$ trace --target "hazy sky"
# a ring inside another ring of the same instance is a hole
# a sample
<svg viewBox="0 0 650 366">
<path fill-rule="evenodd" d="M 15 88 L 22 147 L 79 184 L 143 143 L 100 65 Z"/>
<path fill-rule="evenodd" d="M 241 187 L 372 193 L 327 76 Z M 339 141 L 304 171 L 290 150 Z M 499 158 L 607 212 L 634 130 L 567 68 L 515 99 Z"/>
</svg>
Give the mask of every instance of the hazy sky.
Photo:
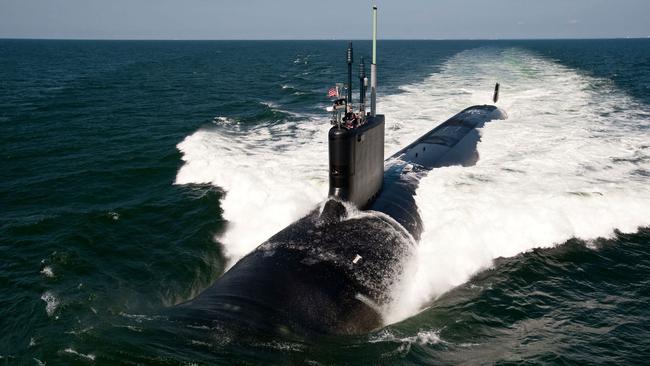
<svg viewBox="0 0 650 366">
<path fill-rule="evenodd" d="M 362 39 L 370 37 L 370 0 L 65 0 L 0 0 L 0 38 L 79 38 L 102 39 Z M 650 37 L 650 0 L 377 0 L 380 11 L 380 37 L 387 38 L 429 39 L 523 38 Z"/>
</svg>

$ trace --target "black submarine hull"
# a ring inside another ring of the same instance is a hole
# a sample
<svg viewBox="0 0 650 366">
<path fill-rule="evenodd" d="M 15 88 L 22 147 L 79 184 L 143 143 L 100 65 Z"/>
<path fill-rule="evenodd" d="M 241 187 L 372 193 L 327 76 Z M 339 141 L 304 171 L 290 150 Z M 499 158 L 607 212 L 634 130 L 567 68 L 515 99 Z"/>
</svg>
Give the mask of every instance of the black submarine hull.
<svg viewBox="0 0 650 366">
<path fill-rule="evenodd" d="M 196 323 L 227 323 L 247 332 L 259 331 L 268 334 L 358 334 L 368 332 L 383 326 L 382 309 L 391 302 L 391 291 L 402 270 L 404 259 L 412 250 L 422 231 L 422 224 L 414 197 L 420 179 L 434 168 L 455 165 L 473 165 L 478 159 L 476 147 L 480 137 L 478 129 L 490 120 L 507 118 L 505 113 L 493 106 L 475 106 L 466 109 L 432 130 L 385 161 L 382 188 L 362 212 L 351 204 L 332 197 L 305 217 L 283 229 L 238 262 L 212 285 L 197 297 L 174 308 L 175 316 Z"/>
</svg>

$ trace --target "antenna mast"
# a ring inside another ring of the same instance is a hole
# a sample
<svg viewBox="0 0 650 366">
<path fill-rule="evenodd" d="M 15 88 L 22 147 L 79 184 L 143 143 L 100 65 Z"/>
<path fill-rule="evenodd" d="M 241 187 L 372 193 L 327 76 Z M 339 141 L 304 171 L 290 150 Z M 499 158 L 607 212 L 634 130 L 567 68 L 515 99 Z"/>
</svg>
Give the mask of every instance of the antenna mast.
<svg viewBox="0 0 650 366">
<path fill-rule="evenodd" d="M 352 105 L 352 71 L 353 55 L 352 42 L 349 42 L 349 46 L 347 52 L 348 75 L 347 96 L 347 105 L 351 107 Z"/>
<path fill-rule="evenodd" d="M 377 29 L 377 6 L 373 6 L 373 29 L 372 52 L 371 77 L 370 85 L 371 93 L 371 115 L 373 118 L 376 114 L 376 98 L 377 80 L 376 51 Z"/>
<path fill-rule="evenodd" d="M 365 71 L 365 64 L 364 59 L 365 58 L 361 57 L 359 68 L 360 97 L 359 98 L 359 111 L 362 118 L 365 118 L 365 107 L 366 87 L 367 81 Z"/>
</svg>

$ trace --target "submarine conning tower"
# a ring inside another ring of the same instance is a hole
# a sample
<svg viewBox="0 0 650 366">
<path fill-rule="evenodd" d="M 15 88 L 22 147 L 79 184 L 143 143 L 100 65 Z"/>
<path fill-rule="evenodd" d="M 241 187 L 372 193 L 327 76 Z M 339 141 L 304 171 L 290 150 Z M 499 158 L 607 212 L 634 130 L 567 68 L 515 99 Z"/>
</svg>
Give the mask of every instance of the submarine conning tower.
<svg viewBox="0 0 650 366">
<path fill-rule="evenodd" d="M 359 66 L 359 96 L 358 111 L 354 110 L 352 98 L 352 75 L 353 53 L 351 41 L 347 51 L 347 76 L 346 95 L 340 99 L 337 86 L 336 92 L 329 95 L 337 97 L 332 108 L 332 127 L 329 132 L 329 196 L 354 203 L 358 207 L 363 209 L 371 203 L 380 191 L 382 186 L 384 173 L 384 148 L 385 116 L 376 114 L 376 87 L 377 83 L 376 62 L 377 14 L 376 5 L 373 9 L 373 31 L 370 91 L 370 111 L 366 112 L 366 94 L 368 83 L 365 72 L 365 64 L 362 57 Z"/>
</svg>

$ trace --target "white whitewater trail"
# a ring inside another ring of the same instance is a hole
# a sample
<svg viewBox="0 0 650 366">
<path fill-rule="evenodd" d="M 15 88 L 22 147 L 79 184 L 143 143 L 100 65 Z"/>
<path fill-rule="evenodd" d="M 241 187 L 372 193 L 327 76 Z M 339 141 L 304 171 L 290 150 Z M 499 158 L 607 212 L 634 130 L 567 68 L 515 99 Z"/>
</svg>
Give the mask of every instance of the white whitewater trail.
<svg viewBox="0 0 650 366">
<path fill-rule="evenodd" d="M 615 228 L 624 232 L 636 232 L 638 227 L 650 225 L 650 108 L 636 103 L 629 97 L 613 89 L 610 83 L 582 75 L 570 69 L 517 50 L 495 53 L 487 50 L 465 52 L 452 60 L 443 72 L 418 85 L 407 87 L 407 94 L 393 97 L 399 101 L 388 105 L 420 105 L 428 95 L 440 105 L 448 104 L 439 91 L 460 89 L 460 97 L 446 97 L 453 102 L 453 110 L 459 110 L 458 99 L 463 105 L 476 104 L 489 98 L 489 92 L 480 87 L 493 79 L 503 82 L 501 107 L 510 115 L 508 120 L 490 123 L 481 131 L 482 139 L 478 147 L 480 158 L 474 167 L 451 167 L 435 170 L 421 181 L 416 198 L 425 227 L 420 243 L 394 296 L 396 301 L 385 314 L 391 323 L 413 315 L 428 301 L 465 282 L 477 272 L 490 266 L 495 258 L 512 256 L 534 248 L 555 246 L 575 237 L 587 240 L 612 236 Z M 394 114 L 398 116 L 403 107 L 397 106 Z M 428 112 L 424 119 L 433 117 Z"/>
<path fill-rule="evenodd" d="M 481 131 L 482 139 L 478 146 L 480 158 L 476 166 L 436 169 L 421 181 L 416 198 L 424 223 L 422 238 L 394 292 L 395 301 L 383 314 L 389 322 L 395 322 L 417 313 L 428 301 L 469 280 L 472 275 L 490 266 L 495 258 L 511 256 L 534 248 L 558 245 L 573 237 L 587 240 L 612 236 L 615 229 L 630 233 L 650 224 L 650 107 L 636 102 L 605 80 L 594 78 L 522 50 L 483 48 L 459 53 L 444 64 L 441 71 L 420 82 L 402 87 L 400 93 L 384 96 L 379 101 L 380 111 L 387 115 L 386 152 L 388 156 L 467 106 L 490 102 L 493 83 L 499 81 L 502 86 L 500 107 L 507 111 L 509 120 L 491 122 Z M 323 115 L 280 125 L 268 125 L 245 130 L 223 118 L 218 128 L 198 130 L 178 145 L 185 163 L 178 173 L 176 184 L 211 183 L 227 192 L 221 203 L 229 228 L 217 240 L 223 244 L 227 255 L 234 262 L 279 230 L 310 211 L 327 194 L 327 118 Z"/>
<path fill-rule="evenodd" d="M 236 122 L 221 117 L 217 119 L 219 126 L 213 129 L 201 129 L 188 137 L 177 146 L 183 154 L 184 163 L 177 175 L 176 184 L 207 183 L 220 187 L 227 193 L 221 201 L 222 216 L 229 223 L 225 233 L 216 239 L 222 244 L 231 265 L 274 234 L 313 209 L 327 193 L 327 139 L 328 123 L 307 118 L 298 122 L 270 125 L 262 125 L 243 130 Z"/>
</svg>

